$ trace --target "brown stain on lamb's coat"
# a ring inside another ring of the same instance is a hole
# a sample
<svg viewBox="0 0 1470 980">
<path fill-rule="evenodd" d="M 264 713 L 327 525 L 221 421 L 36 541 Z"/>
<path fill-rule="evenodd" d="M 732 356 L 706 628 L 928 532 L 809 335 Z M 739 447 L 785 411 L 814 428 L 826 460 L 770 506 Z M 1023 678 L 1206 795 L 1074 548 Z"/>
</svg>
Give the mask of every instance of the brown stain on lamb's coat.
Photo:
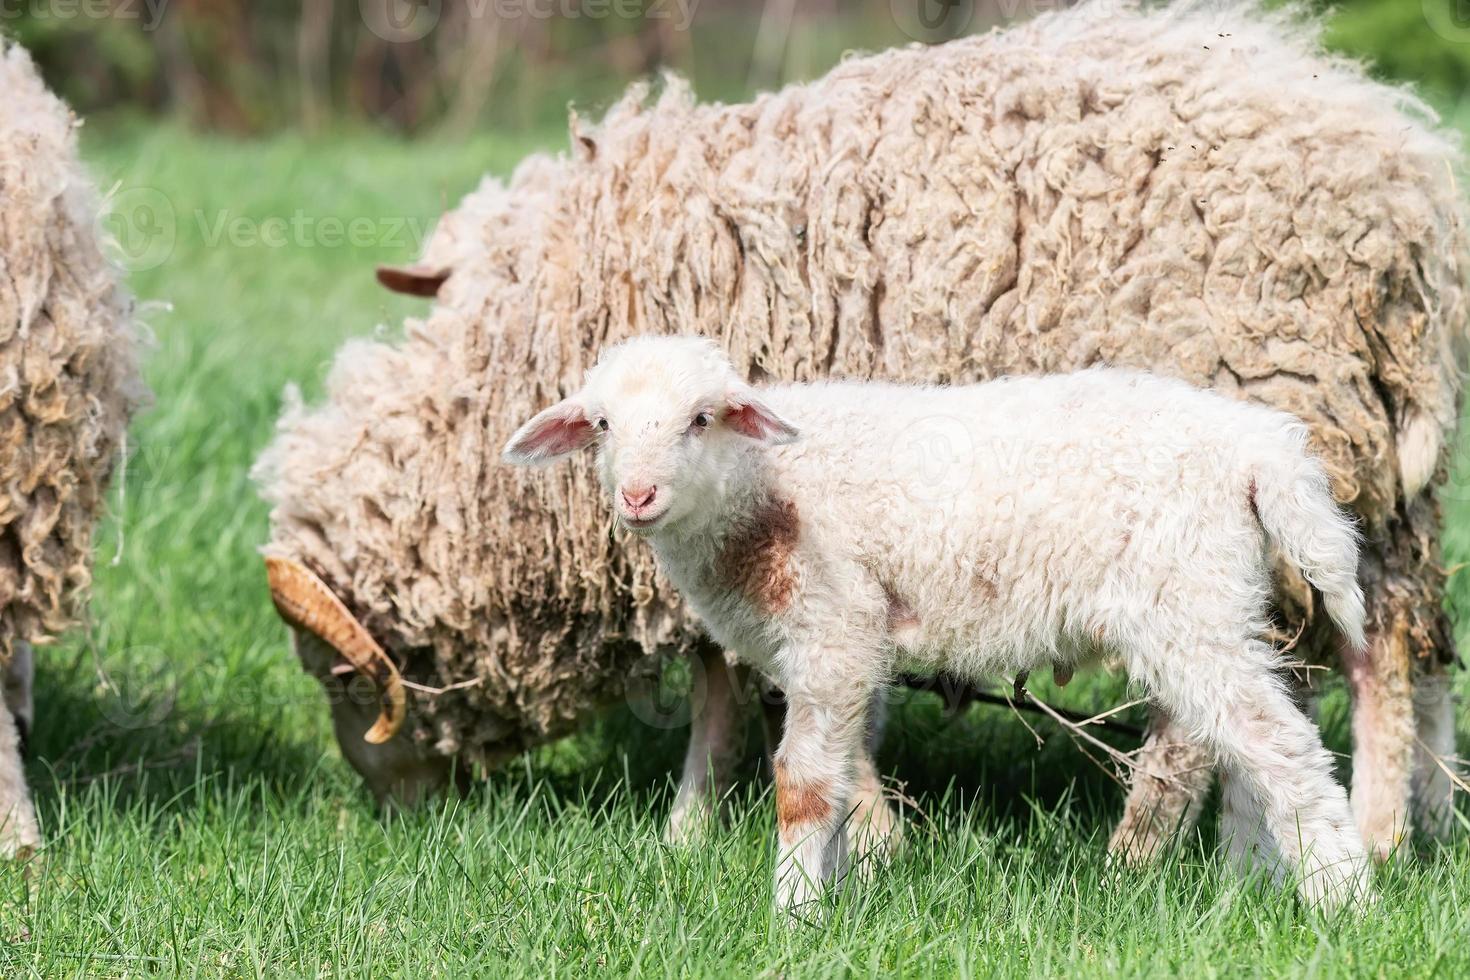
<svg viewBox="0 0 1470 980">
<path fill-rule="evenodd" d="M 794 780 L 783 763 L 778 762 L 775 766 L 775 785 L 778 823 L 782 830 L 824 823 L 832 816 L 832 806 L 827 795 L 828 787 L 825 783 Z"/>
<path fill-rule="evenodd" d="M 727 540 L 717 562 L 717 575 L 725 587 L 742 595 L 753 605 L 767 614 L 780 613 L 788 607 L 799 582 L 792 558 L 800 538 L 800 520 L 795 503 L 774 498 L 760 505 L 747 523 L 737 529 Z"/>
</svg>

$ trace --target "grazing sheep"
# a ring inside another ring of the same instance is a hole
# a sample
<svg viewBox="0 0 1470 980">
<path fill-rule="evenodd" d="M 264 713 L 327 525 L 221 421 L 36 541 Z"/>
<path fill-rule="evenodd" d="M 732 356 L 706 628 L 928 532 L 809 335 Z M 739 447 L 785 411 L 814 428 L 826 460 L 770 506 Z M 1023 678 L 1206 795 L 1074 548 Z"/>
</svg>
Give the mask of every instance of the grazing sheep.
<svg viewBox="0 0 1470 980">
<path fill-rule="evenodd" d="M 804 382 L 832 375 L 957 383 L 1110 364 L 1150 369 L 1286 411 L 1305 420 L 1339 498 L 1362 520 L 1371 656 L 1349 675 L 1355 692 L 1355 808 L 1380 856 L 1401 831 L 1413 768 L 1413 691 L 1426 741 L 1444 755 L 1454 742 L 1435 487 L 1444 481 L 1465 318 L 1463 206 L 1453 176 L 1461 157 L 1415 100 L 1320 52 L 1311 27 L 1247 5 L 1155 11 L 1081 8 L 973 39 L 846 60 L 823 79 L 731 106 L 698 105 L 676 80 L 654 101 L 638 87 L 592 128 L 575 122 L 569 158 L 531 157 L 506 184 L 489 179 L 450 216 L 420 267 L 395 281 L 439 300 L 399 343 L 354 341 L 337 357 L 324 407 L 289 406 L 259 472 L 273 509 L 270 554 L 309 565 L 418 684 L 447 692 L 409 691 L 408 736 L 374 748 L 359 739 L 378 709 L 333 696 L 345 751 L 375 784 L 444 780 L 452 754 L 487 763 L 572 729 L 665 652 L 699 645 L 687 617 L 655 574 L 650 556 L 582 505 L 596 490 L 585 466 L 532 474 L 485 466 L 515 420 L 575 389 L 600 346 L 643 332 L 695 332 L 720 339 L 741 369 L 759 378 Z M 1115 849 L 1143 859 L 1209 787 L 1205 755 L 1163 720 L 1151 737 Z M 1279 631 L 1301 655 L 1335 661 L 1335 641 L 1302 578 L 1284 566 L 1278 579 Z M 1427 829 L 1447 829 L 1450 785 L 1434 765 L 1420 765 L 1413 791 Z M 327 647 L 299 636 L 303 659 L 334 693 L 343 685 Z"/>
<path fill-rule="evenodd" d="M 93 530 L 104 505 L 104 491 L 128 421 L 144 394 L 136 369 L 132 303 L 98 241 L 98 199 L 76 156 L 76 118 L 45 87 L 23 49 L 0 42 L 0 238 L 0 517 L 0 787 L 0 857 L 27 856 L 41 840 L 23 773 L 22 749 L 34 720 L 32 687 L 33 645 L 51 640 L 72 622 L 91 580 Z"/>
<path fill-rule="evenodd" d="M 978 682 L 1049 667 L 1064 674 L 1112 652 L 1152 700 L 1203 741 L 1228 773 L 1236 806 L 1264 823 L 1288 868 L 1305 868 L 1302 892 L 1310 901 L 1334 906 L 1368 889 L 1368 861 L 1330 755 L 1275 673 L 1279 657 L 1266 641 L 1272 544 L 1321 594 L 1353 657 L 1366 647 L 1355 529 L 1334 503 L 1323 467 L 1306 454 L 1306 426 L 1281 412 L 1199 391 L 1177 381 L 1109 369 L 942 389 L 855 381 L 753 388 L 708 339 L 636 338 L 608 350 L 578 392 L 533 417 L 509 439 L 503 457 L 513 465 L 540 465 L 595 447 L 597 473 L 616 520 L 650 544 L 659 564 L 717 641 L 774 681 L 787 695 L 786 724 L 775 759 L 779 907 L 791 909 L 813 899 L 841 870 L 851 784 L 864 744 L 870 702 L 898 672 L 946 672 Z M 914 436 L 938 420 L 953 437 L 919 467 L 910 454 Z"/>
</svg>

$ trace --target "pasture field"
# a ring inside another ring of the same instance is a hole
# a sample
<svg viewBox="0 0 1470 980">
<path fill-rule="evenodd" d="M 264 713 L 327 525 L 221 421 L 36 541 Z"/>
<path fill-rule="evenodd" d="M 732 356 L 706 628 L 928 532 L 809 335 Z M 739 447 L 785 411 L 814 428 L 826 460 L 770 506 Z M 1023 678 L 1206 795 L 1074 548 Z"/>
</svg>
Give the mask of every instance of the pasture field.
<svg viewBox="0 0 1470 980">
<path fill-rule="evenodd" d="M 0 869 L 0 976 L 494 976 L 498 975 L 925 976 L 1463 976 L 1470 972 L 1470 824 L 1446 846 L 1424 845 L 1379 873 L 1380 903 L 1358 916 L 1329 920 L 1300 910 L 1291 896 L 1231 875 L 1213 855 L 1213 821 L 1153 872 L 1110 872 L 1103 859 L 1106 836 L 1122 805 L 1119 789 L 1045 720 L 1031 722 L 1044 745 L 1009 713 L 980 705 L 953 719 L 923 696 L 896 709 L 881 764 L 915 802 L 903 855 L 875 882 L 845 891 L 825 926 L 785 927 L 769 914 L 773 810 L 765 784 L 753 778 L 735 802 L 732 826 L 692 850 L 671 849 L 659 840 L 686 731 L 648 728 L 622 708 L 583 734 L 528 756 L 460 798 L 384 821 L 338 754 L 318 686 L 300 671 L 267 597 L 256 549 L 265 536 L 265 514 L 246 473 L 271 431 L 287 381 L 318 393 L 329 356 L 345 337 L 398 328 L 423 303 L 387 295 L 371 279 L 374 263 L 411 258 L 421 232 L 488 169 L 504 173 L 533 146 L 560 143 L 561 133 L 412 145 L 363 135 L 243 143 L 164 128 L 88 134 L 87 154 L 105 187 L 117 184 L 125 244 L 156 340 L 146 365 L 158 404 L 136 423 L 126 484 L 102 533 L 91 621 L 39 656 L 38 723 L 30 771 L 49 842 L 39 862 Z M 1113 680 L 1078 680 L 1061 700 L 1077 708 L 1106 707 L 1123 693 Z M 1470 558 L 1470 505 L 1448 500 L 1450 564 Z M 1321 713 L 1334 749 L 1346 750 L 1345 698 L 1336 690 Z M 758 773 L 760 752 L 752 724 L 747 771 Z"/>
</svg>

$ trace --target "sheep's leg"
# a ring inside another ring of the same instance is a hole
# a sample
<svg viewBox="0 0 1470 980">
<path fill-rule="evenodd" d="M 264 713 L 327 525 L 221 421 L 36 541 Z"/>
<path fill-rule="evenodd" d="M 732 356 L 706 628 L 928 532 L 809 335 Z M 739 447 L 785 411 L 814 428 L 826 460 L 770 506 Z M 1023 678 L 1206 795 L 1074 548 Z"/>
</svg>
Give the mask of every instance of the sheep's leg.
<svg viewBox="0 0 1470 980">
<path fill-rule="evenodd" d="M 1415 746 L 1414 709 L 1410 676 L 1411 654 L 1406 621 L 1396 615 L 1386 628 L 1373 630 L 1365 653 L 1344 652 L 1343 663 L 1352 696 L 1352 722 L 1354 745 L 1351 801 L 1360 835 L 1376 861 L 1386 860 L 1406 834 Z"/>
<path fill-rule="evenodd" d="M 731 783 L 731 771 L 738 756 L 742 717 L 735 689 L 749 690 L 749 671 L 742 667 L 730 667 L 720 649 L 703 644 L 696 656 L 705 680 L 704 704 L 691 712 L 690 735 L 679 786 L 664 838 L 671 843 L 683 843 L 694 839 L 711 825 Z"/>
<path fill-rule="evenodd" d="M 852 812 L 846 827 L 849 850 L 854 859 L 856 872 L 863 877 L 869 877 L 880 864 L 895 852 L 902 838 L 902 822 L 895 808 L 886 796 L 876 761 L 876 754 L 881 741 L 887 715 L 886 699 L 881 690 L 874 694 L 869 706 L 868 732 L 854 760 L 853 794 L 850 805 Z"/>
<path fill-rule="evenodd" d="M 0 699 L 0 859 L 28 859 L 42 843 L 33 805 L 26 782 L 21 750 L 21 737 L 16 718 L 5 699 Z"/>
<path fill-rule="evenodd" d="M 1420 831 L 1431 837 L 1442 839 L 1448 836 L 1454 825 L 1453 798 L 1455 787 L 1449 771 L 1456 772 L 1455 733 L 1455 711 L 1450 679 L 1444 667 L 1436 664 L 1424 669 L 1414 680 L 1414 699 L 1418 736 L 1413 783 L 1414 814 Z"/>
<path fill-rule="evenodd" d="M 837 880 L 845 870 L 848 838 L 841 825 L 848 819 L 854 779 L 854 760 L 862 754 L 870 692 L 850 683 L 842 690 L 835 683 L 818 692 L 802 685 L 784 684 L 788 698 L 785 729 L 774 766 L 778 829 L 777 841 L 776 900 L 778 908 L 791 911 L 819 897 L 826 882 Z"/>
<path fill-rule="evenodd" d="M 1189 834 L 1195 827 L 1213 779 L 1213 761 L 1209 751 L 1190 738 L 1185 731 L 1164 713 L 1154 710 L 1151 714 L 1147 736 L 1136 760 L 1123 815 L 1108 844 L 1111 856 L 1130 866 L 1141 866 L 1151 863 L 1175 834 Z"/>
<path fill-rule="evenodd" d="M 1303 873 L 1300 890 L 1306 901 L 1331 907 L 1370 894 L 1370 868 L 1345 792 L 1333 776 L 1333 763 L 1315 726 L 1293 702 L 1280 679 L 1272 673 L 1273 654 L 1266 645 L 1252 639 L 1236 649 L 1200 646 L 1198 656 L 1179 649 L 1154 662 L 1135 663 L 1134 676 L 1147 680 L 1161 706 L 1183 725 L 1203 734 L 1218 762 L 1254 804 L 1286 865 Z"/>
<path fill-rule="evenodd" d="M 34 662 L 33 649 L 29 643 L 18 643 L 15 648 L 11 661 L 0 679 L 0 688 L 3 692 L 4 702 L 14 719 L 17 730 L 22 758 L 28 755 L 29 739 L 34 727 L 34 707 L 33 694 Z"/>
<path fill-rule="evenodd" d="M 1274 881 L 1281 881 L 1290 870 L 1284 864 L 1266 823 L 1260 806 L 1252 794 L 1249 783 L 1241 778 L 1232 778 L 1228 773 L 1221 776 L 1220 845 L 1230 863 L 1244 874 L 1259 869 L 1266 871 Z"/>
</svg>

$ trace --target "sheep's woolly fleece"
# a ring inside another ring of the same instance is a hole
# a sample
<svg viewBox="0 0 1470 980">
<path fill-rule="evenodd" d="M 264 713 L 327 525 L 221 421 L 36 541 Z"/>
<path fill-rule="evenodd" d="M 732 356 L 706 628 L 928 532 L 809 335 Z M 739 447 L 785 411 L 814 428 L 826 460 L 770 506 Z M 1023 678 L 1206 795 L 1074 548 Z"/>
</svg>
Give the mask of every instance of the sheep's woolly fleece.
<svg viewBox="0 0 1470 980">
<path fill-rule="evenodd" d="M 1180 6 L 1159 14 L 1109 5 L 1044 16 L 1009 31 L 847 60 L 822 79 L 732 106 L 696 104 L 682 82 L 631 90 L 596 127 L 574 121 L 570 156 L 528 158 L 506 185 L 490 179 L 449 216 L 425 257 L 451 271 L 429 319 L 410 322 L 402 342 L 355 341 L 338 354 L 323 407 L 290 406 L 258 472 L 273 508 L 270 553 L 313 567 L 420 683 L 483 682 L 415 703 L 416 738 L 471 757 L 558 734 L 619 693 L 628 674 L 695 636 L 645 548 L 616 538 L 587 461 L 539 472 L 502 466 L 497 452 L 518 423 L 575 390 L 603 346 L 640 333 L 702 333 L 717 339 L 753 379 L 808 380 L 828 375 L 959 382 L 1107 363 L 1155 370 L 1261 401 L 1306 419 L 1341 498 L 1363 517 L 1372 618 L 1401 614 L 1421 657 L 1443 642 L 1436 509 L 1425 487 L 1442 479 L 1456 408 L 1465 238 L 1454 175 L 1460 156 L 1411 96 L 1366 79 L 1358 66 L 1322 55 L 1310 26 L 1247 6 Z M 1298 623 L 1311 604 L 1286 603 Z"/>
<path fill-rule="evenodd" d="M 0 40 L 0 257 L 0 521 L 0 663 L 7 659 L 18 641 L 46 641 L 71 623 L 91 580 L 93 530 L 104 504 L 104 493 L 129 417 L 145 396 L 137 371 L 133 305 L 99 240 L 99 200 L 77 157 L 75 116 L 43 85 L 27 53 Z"/>
</svg>

